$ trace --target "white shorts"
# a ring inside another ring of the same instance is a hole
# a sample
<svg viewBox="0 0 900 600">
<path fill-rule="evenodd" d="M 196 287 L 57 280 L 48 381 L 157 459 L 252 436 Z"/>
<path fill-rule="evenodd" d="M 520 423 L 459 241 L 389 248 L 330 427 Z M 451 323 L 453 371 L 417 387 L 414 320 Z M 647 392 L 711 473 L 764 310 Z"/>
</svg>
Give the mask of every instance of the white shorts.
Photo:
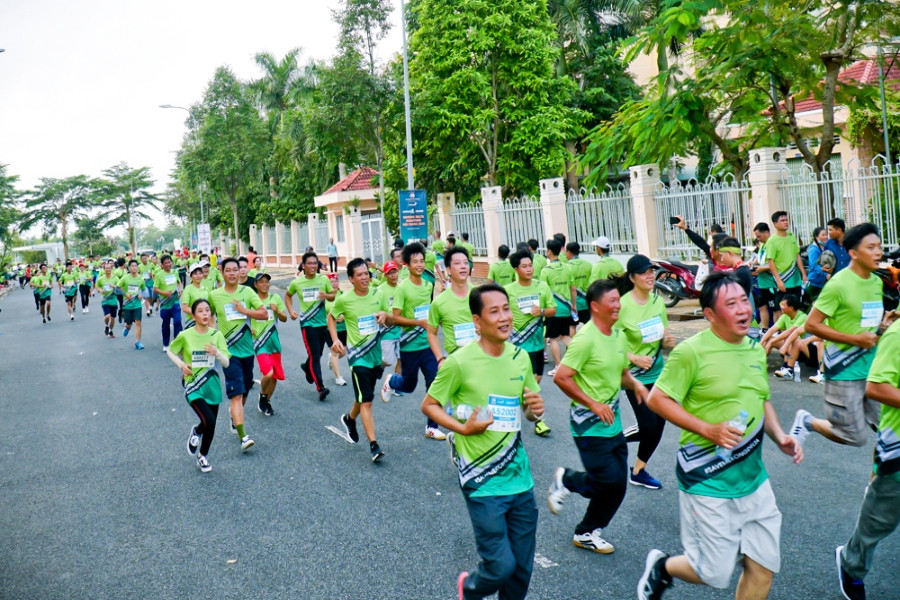
<svg viewBox="0 0 900 600">
<path fill-rule="evenodd" d="M 394 365 L 397 361 L 399 357 L 400 339 L 396 337 L 396 339 L 381 340 L 382 358 L 382 362 L 386 365 Z"/>
<path fill-rule="evenodd" d="M 745 556 L 774 573 L 780 571 L 780 534 L 782 515 L 777 507 L 768 478 L 757 490 L 747 496 L 739 498 L 719 498 L 690 494 L 679 490 L 682 543 L 690 566 L 705 584 L 715 588 L 728 588 L 737 561 Z"/>
</svg>

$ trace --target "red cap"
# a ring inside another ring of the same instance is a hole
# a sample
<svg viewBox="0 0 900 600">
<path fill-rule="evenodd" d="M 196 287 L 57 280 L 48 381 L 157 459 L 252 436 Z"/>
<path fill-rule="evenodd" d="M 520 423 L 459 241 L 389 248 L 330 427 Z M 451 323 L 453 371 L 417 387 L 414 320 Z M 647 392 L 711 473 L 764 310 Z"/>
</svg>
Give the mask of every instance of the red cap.
<svg viewBox="0 0 900 600">
<path fill-rule="evenodd" d="M 387 273 L 392 270 L 399 270 L 399 269 L 397 265 L 394 261 L 389 261 L 384 264 L 383 273 Z"/>
</svg>

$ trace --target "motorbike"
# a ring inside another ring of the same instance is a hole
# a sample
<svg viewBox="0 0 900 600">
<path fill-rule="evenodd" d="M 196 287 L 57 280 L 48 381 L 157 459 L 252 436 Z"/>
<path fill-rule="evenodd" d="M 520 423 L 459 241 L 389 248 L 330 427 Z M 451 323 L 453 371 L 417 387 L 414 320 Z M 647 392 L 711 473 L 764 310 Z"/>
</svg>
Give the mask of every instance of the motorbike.
<svg viewBox="0 0 900 600">
<path fill-rule="evenodd" d="M 887 254 L 883 257 L 891 261 L 888 266 L 877 269 L 874 273 L 883 280 L 883 302 L 885 311 L 893 311 L 897 309 L 900 304 L 900 249 Z"/>
<path fill-rule="evenodd" d="M 654 288 L 662 298 L 667 309 L 673 307 L 682 299 L 694 299 L 700 297 L 700 290 L 695 288 L 698 266 L 688 264 L 673 260 L 656 259 L 651 262 L 658 268 Z"/>
</svg>

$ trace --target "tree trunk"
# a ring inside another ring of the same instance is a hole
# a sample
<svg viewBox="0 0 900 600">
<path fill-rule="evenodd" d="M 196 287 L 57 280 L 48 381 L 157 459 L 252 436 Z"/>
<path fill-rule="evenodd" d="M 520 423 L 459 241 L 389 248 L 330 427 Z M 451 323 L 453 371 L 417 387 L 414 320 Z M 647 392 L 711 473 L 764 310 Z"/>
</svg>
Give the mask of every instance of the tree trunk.
<svg viewBox="0 0 900 600">
<path fill-rule="evenodd" d="M 235 255 L 240 255 L 240 245 L 239 226 L 238 207 L 236 198 L 233 194 L 229 194 L 229 197 L 232 209 L 233 217 L 233 222 L 235 241 Z"/>
<path fill-rule="evenodd" d="M 129 239 L 131 247 L 133 257 L 137 256 L 136 242 L 135 235 L 134 226 L 132 222 L 132 217 L 130 211 L 127 211 L 126 216 L 127 216 Z"/>
<path fill-rule="evenodd" d="M 65 261 L 68 261 L 69 257 L 68 241 L 67 230 L 67 216 L 61 220 L 61 236 L 63 241 L 64 249 L 64 257 Z"/>
</svg>

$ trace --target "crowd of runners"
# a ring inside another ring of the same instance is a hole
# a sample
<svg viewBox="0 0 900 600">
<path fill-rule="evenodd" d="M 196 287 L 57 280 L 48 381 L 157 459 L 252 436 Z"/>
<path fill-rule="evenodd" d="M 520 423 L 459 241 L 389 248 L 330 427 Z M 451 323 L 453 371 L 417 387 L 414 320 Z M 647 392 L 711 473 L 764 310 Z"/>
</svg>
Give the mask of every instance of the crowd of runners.
<svg viewBox="0 0 900 600">
<path fill-rule="evenodd" d="M 558 234 L 545 242 L 542 254 L 536 239 L 499 248 L 484 285 L 472 284 L 473 250 L 466 234 L 437 236 L 429 249 L 420 242 L 399 243 L 384 266 L 359 257 L 347 261 L 344 288 L 310 247 L 282 296 L 271 291 L 271 278 L 254 255 L 223 258 L 201 254 L 105 260 L 94 257 L 23 273 L 22 285 L 31 285 L 43 323 L 50 322 L 54 287 L 65 299 L 68 318 L 74 321 L 78 300 L 85 315 L 92 297 L 99 297 L 106 338 L 125 337 L 140 351 L 143 317 L 160 316 L 162 347 L 179 372 L 187 401 L 198 417 L 185 445 L 203 473 L 211 470 L 209 458 L 220 404 L 227 398 L 231 428 L 243 453 L 255 446 L 244 423 L 244 406 L 256 383 L 258 411 L 272 417 L 277 383 L 285 379 L 278 325 L 298 320 L 305 354 L 300 370 L 323 402 L 330 393 L 321 364 L 325 346 L 330 347 L 331 382 L 346 386 L 339 359 L 346 358 L 354 400 L 332 429 L 353 445 L 360 441 L 359 419 L 374 463 L 386 456 L 377 437 L 371 402 L 421 390 L 425 437 L 449 441 L 451 458 L 470 515 L 480 563 L 458 577 L 458 598 L 525 598 L 531 578 L 538 510 L 522 429 L 523 416 L 541 438 L 551 433 L 540 391 L 544 372 L 571 401 L 568 425 L 582 463 L 579 468 L 558 467 L 549 483 L 547 506 L 558 516 L 571 492 L 590 500 L 573 533 L 573 545 L 605 555 L 615 550 L 603 535 L 623 501 L 629 483 L 652 490 L 663 487 L 647 470 L 668 421 L 682 429 L 677 459 L 682 555 L 650 550 L 636 593 L 641 600 L 658 599 L 674 580 L 726 589 L 737 564 L 742 565 L 737 598 L 765 598 L 780 567 L 781 518 L 762 458 L 764 434 L 796 464 L 803 460 L 803 443 L 813 432 L 839 444 L 862 446 L 875 442 L 875 465 L 853 536 L 835 554 L 841 594 L 851 600 L 865 598 L 864 583 L 877 543 L 892 532 L 900 519 L 900 329 L 894 312 L 882 310 L 882 281 L 874 274 L 883 255 L 878 228 L 865 222 L 848 230 L 838 218 L 816 233 L 805 263 L 785 212 L 753 228 L 759 247 L 745 263 L 739 240 L 718 230 L 707 241 L 680 220 L 677 225 L 705 252 L 711 270 L 702 283 L 699 305 L 710 327 L 676 345 L 662 298 L 655 293 L 656 265 L 646 255 L 633 255 L 623 264 L 611 256 L 612 244 L 605 236 L 592 241 L 593 262 L 581 257 L 582 246 Z M 786 432 L 770 399 L 767 355 L 776 349 L 784 356 L 775 376 L 799 378 L 800 361 L 817 370 L 809 379 L 824 386 L 824 416 L 800 410 Z M 622 394 L 634 412 L 636 425 L 623 431 L 620 410 Z M 628 442 L 637 444 L 636 458 L 629 464 Z"/>
</svg>

